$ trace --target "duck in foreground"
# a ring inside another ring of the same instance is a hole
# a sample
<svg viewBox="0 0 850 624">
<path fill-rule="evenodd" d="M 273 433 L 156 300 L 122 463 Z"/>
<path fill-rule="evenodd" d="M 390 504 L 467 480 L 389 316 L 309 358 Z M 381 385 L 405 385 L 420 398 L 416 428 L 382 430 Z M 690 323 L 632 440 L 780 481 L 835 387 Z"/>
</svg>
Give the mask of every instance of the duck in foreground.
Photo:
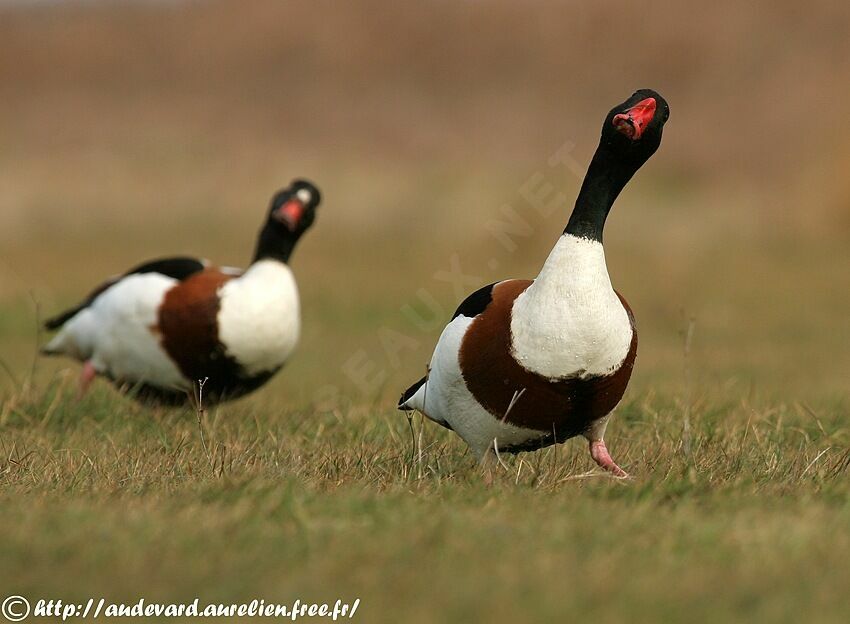
<svg viewBox="0 0 850 624">
<path fill-rule="evenodd" d="M 46 321 L 45 328 L 59 332 L 42 350 L 44 354 L 69 356 L 84 363 L 80 383 L 81 397 L 97 375 L 106 377 L 144 402 L 175 405 L 191 402 L 197 382 L 204 380 L 203 393 L 204 403 L 236 398 L 257 389 L 272 377 L 288 359 L 296 345 L 300 330 L 299 298 L 295 281 L 287 263 L 298 240 L 313 222 L 321 194 L 312 183 L 298 179 L 273 197 L 266 222 L 260 232 L 252 264 L 245 270 L 213 266 L 207 261 L 183 256 L 149 261 L 105 282 L 77 306 Z"/>
<path fill-rule="evenodd" d="M 608 275 L 602 241 L 604 224 L 615 199 L 632 176 L 658 149 L 670 109 L 660 94 L 644 88 L 607 113 L 599 142 L 568 223 L 535 280 L 505 280 L 483 287 L 464 300 L 439 338 L 426 375 L 402 394 L 398 407 L 402 410 L 419 410 L 432 420 L 456 432 L 483 463 L 497 452 L 532 451 L 582 434 L 589 442 L 591 455 L 597 464 L 619 477 L 628 476 L 612 459 L 602 438 L 610 417 L 625 392 L 636 358 L 637 334 L 633 314 L 625 299 L 614 290 Z"/>
</svg>

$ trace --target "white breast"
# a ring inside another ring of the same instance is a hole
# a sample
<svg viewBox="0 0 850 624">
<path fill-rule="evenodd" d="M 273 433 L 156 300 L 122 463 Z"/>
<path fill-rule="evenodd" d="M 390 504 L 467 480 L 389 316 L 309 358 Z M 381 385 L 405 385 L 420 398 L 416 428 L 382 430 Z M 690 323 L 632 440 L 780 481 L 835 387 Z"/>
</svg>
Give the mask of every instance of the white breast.
<svg viewBox="0 0 850 624">
<path fill-rule="evenodd" d="M 227 282 L 220 290 L 221 305 L 218 317 L 219 339 L 226 349 L 250 374 L 254 374 L 275 369 L 285 362 L 295 347 L 300 334 L 300 307 L 296 283 L 290 269 L 283 263 L 272 260 L 262 260 L 255 263 L 240 277 Z"/>
<path fill-rule="evenodd" d="M 608 273 L 602 243 L 565 234 L 558 241 L 535 282 L 516 298 L 512 311 L 511 327 L 513 355 L 525 368 L 548 378 L 585 377 L 609 373 L 622 363 L 628 353 L 632 337 L 632 327 L 626 311 L 612 287 Z"/>
</svg>

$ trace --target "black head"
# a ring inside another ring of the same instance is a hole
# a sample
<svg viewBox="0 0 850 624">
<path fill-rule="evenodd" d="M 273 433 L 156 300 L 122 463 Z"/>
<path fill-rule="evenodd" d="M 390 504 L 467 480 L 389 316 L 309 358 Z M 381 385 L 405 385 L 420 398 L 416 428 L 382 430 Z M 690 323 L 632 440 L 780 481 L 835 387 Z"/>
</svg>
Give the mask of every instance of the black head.
<svg viewBox="0 0 850 624">
<path fill-rule="evenodd" d="M 321 200 L 320 192 L 313 184 L 306 180 L 298 179 L 292 182 L 289 187 L 281 190 L 272 198 L 269 216 L 269 223 L 280 230 L 282 234 L 299 235 L 308 229 L 315 219 L 315 211 Z"/>
<path fill-rule="evenodd" d="M 656 92 L 645 88 L 637 91 L 623 103 L 613 108 L 608 114 L 603 125 L 599 146 L 594 155 L 578 196 L 575 208 L 564 232 L 601 242 L 605 220 L 616 198 L 631 178 L 654 153 L 660 145 L 664 125 L 669 117 L 668 103 Z"/>
<path fill-rule="evenodd" d="M 648 89 L 642 89 L 637 91 L 624 102 L 611 110 L 606 117 L 602 130 L 601 144 L 611 156 L 630 164 L 640 166 L 653 155 L 660 145 L 664 125 L 669 117 L 669 107 L 665 99 L 655 91 Z"/>
<path fill-rule="evenodd" d="M 267 220 L 260 234 L 255 260 L 263 258 L 274 258 L 287 262 L 297 240 L 314 222 L 316 209 L 322 199 L 318 188 L 310 182 L 302 179 L 296 179 L 288 187 L 277 192 L 272 199 Z"/>
</svg>

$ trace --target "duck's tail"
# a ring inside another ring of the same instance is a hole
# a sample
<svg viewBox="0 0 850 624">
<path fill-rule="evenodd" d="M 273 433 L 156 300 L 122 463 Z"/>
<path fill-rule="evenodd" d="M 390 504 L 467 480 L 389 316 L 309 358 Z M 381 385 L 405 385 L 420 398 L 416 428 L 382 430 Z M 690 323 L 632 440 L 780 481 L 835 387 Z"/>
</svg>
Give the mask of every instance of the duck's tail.
<svg viewBox="0 0 850 624">
<path fill-rule="evenodd" d="M 411 411 L 418 408 L 421 411 L 424 407 L 424 402 L 419 395 L 424 395 L 424 389 L 427 379 L 427 375 L 422 378 L 407 389 L 401 396 L 398 403 L 397 408 L 402 411 Z"/>
</svg>

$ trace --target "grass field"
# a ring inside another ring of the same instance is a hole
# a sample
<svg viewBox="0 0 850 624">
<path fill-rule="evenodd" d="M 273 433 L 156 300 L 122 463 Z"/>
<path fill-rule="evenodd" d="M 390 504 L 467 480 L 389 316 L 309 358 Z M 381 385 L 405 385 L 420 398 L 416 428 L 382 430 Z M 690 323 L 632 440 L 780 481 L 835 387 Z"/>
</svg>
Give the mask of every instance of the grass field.
<svg viewBox="0 0 850 624">
<path fill-rule="evenodd" d="M 0 539 L 0 593 L 38 598 L 224 602 L 361 600 L 357 621 L 846 622 L 850 614 L 850 324 L 850 184 L 850 135 L 840 121 L 850 115 L 850 14 L 826 1 L 801 15 L 792 3 L 720 4 L 694 20 L 687 5 L 651 19 L 622 2 L 578 10 L 570 3 L 535 3 L 530 11 L 496 1 L 485 15 L 472 3 L 423 3 L 419 6 L 224 2 L 56 5 L 28 9 L 0 7 Z M 463 444 L 445 430 L 394 410 L 399 392 L 422 374 L 436 338 L 463 293 L 501 277 L 533 277 L 565 222 L 605 111 L 640 86 L 654 86 L 671 102 L 671 117 L 661 149 L 625 191 L 611 214 L 605 240 L 611 278 L 636 311 L 641 343 L 633 381 L 605 437 L 613 456 L 634 478 L 619 482 L 596 471 L 578 439 L 537 453 L 508 457 L 489 488 Z M 301 346 L 289 366 L 259 393 L 206 412 L 144 409 L 100 381 L 82 401 L 75 401 L 76 364 L 36 358 L 38 319 L 60 310 L 100 280 L 145 258 L 180 252 L 244 265 L 270 195 L 296 175 L 313 178 L 325 194 L 316 224 L 293 256 L 305 314 Z M 525 198 L 542 180 L 566 198 L 546 217 Z M 522 216 L 529 228 L 507 241 L 495 234 L 508 209 Z M 550 163 L 565 148 L 573 164 Z"/>
</svg>

